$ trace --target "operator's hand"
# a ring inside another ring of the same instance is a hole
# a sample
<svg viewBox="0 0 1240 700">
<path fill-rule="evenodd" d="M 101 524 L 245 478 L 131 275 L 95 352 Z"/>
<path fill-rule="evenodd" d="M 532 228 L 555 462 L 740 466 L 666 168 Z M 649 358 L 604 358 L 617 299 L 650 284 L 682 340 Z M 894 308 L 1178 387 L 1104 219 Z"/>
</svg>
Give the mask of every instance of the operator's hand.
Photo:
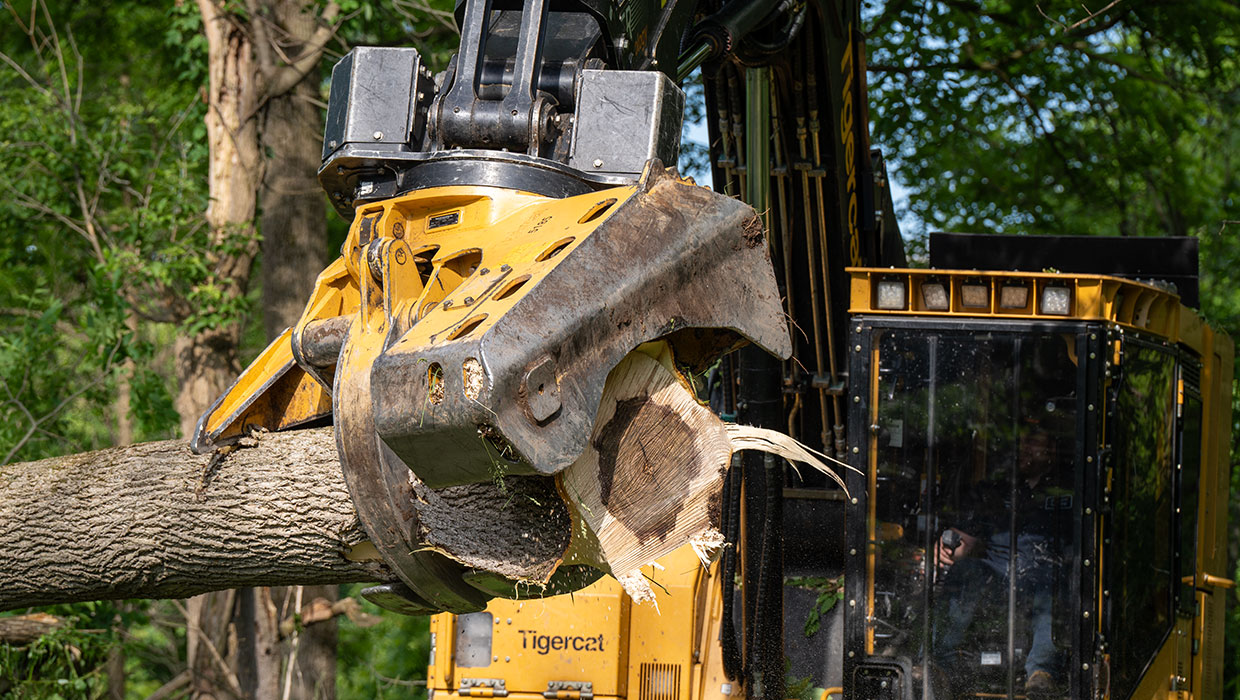
<svg viewBox="0 0 1240 700">
<path fill-rule="evenodd" d="M 936 544 L 936 565 L 946 568 L 963 559 L 978 554 L 980 549 L 980 542 L 977 538 L 955 528 L 949 528 L 961 541 L 953 548 L 945 544 L 941 537 Z"/>
</svg>

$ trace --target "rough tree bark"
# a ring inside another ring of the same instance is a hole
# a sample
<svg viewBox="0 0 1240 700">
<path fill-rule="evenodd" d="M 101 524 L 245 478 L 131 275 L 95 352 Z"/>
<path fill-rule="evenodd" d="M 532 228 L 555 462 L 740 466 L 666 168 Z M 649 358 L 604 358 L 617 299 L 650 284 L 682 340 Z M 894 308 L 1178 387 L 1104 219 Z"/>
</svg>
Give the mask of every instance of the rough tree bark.
<svg viewBox="0 0 1240 700">
<path fill-rule="evenodd" d="M 257 57 L 264 78 L 266 99 L 261 112 L 261 141 L 268 160 L 261 186 L 262 276 L 262 299 L 265 335 L 271 340 L 298 319 L 312 290 L 317 273 L 327 265 L 326 200 L 317 178 L 323 131 L 319 92 L 320 74 L 317 69 L 327 41 L 334 35 L 330 26 L 339 11 L 335 3 L 329 3 L 321 15 L 314 14 L 314 4 L 301 0 L 276 0 L 263 7 L 251 0 L 252 12 L 259 11 L 254 21 Z"/>
<path fill-rule="evenodd" d="M 293 229 L 318 226 L 318 236 L 325 236 L 322 201 L 308 201 L 307 177 L 312 183 L 316 169 L 317 136 L 308 147 L 303 131 L 317 131 L 317 114 L 307 117 L 296 110 L 314 109 L 307 99 L 315 90 L 307 77 L 315 73 L 326 43 L 334 34 L 338 5 L 330 0 L 316 17 L 312 4 L 303 0 L 246 0 L 244 16 L 222 0 L 197 0 L 208 42 L 209 78 L 207 129 L 210 152 L 209 189 L 212 201 L 207 216 L 212 233 L 210 254 L 216 282 L 227 301 L 240 298 L 248 286 L 251 264 L 260 247 L 253 227 L 260 187 L 264 190 L 264 205 L 274 211 L 263 219 L 271 239 L 266 248 L 296 255 L 297 247 L 284 240 L 285 224 Z M 180 389 L 177 402 L 184 434 L 188 435 L 198 417 L 227 387 L 239 370 L 236 358 L 240 327 L 234 322 L 177 341 L 177 366 Z M 273 624 L 258 624 L 255 614 L 260 607 L 267 613 L 271 606 L 257 606 L 251 594 L 243 593 L 239 601 L 195 601 L 190 604 L 192 634 L 188 647 L 196 697 L 213 697 L 211 689 L 223 687 L 210 676 L 222 669 L 198 652 L 199 638 L 218 646 L 229 646 L 229 623 L 235 602 L 245 616 L 239 640 L 248 647 L 239 653 L 258 660 L 280 658 L 271 651 L 277 644 L 259 633 L 274 628 Z M 233 672 L 226 679 L 229 692 L 260 697 L 273 696 L 279 685 L 271 684 L 278 675 L 246 667 L 247 688 L 239 688 Z M 322 266 L 311 260 L 292 261 L 310 281 Z M 264 146 L 277 148 L 271 178 L 265 178 Z M 265 282 L 278 293 L 282 278 L 291 276 L 274 271 Z M 282 126 L 297 132 L 298 140 L 283 140 Z M 204 621 L 209 609 L 225 621 Z M 230 648 L 225 654 L 234 665 L 239 657 Z M 299 95 L 305 103 L 290 104 L 288 95 Z"/>
<path fill-rule="evenodd" d="M 205 217 L 210 228 L 210 249 L 205 252 L 212 268 L 213 280 L 225 303 L 241 298 L 247 288 L 252 263 L 260 245 L 253 226 L 262 165 L 256 115 L 261 95 L 251 36 L 241 21 L 219 0 L 197 0 L 208 45 L 207 133 L 209 150 L 208 189 L 210 201 Z M 182 435 L 191 435 L 198 416 L 227 388 L 240 369 L 236 355 L 241 326 L 233 318 L 213 327 L 176 339 L 175 352 L 179 391 L 175 404 L 181 418 Z M 202 700 L 213 699 L 228 691 L 239 696 L 235 675 L 226 663 L 236 659 L 227 632 L 234 597 L 191 600 L 187 606 L 187 662 L 191 673 L 192 696 Z"/>
<path fill-rule="evenodd" d="M 0 571 L 0 611 L 54 603 L 121 598 L 180 598 L 229 587 L 392 580 L 392 573 L 376 559 L 351 560 L 345 555 L 367 537 L 358 522 L 340 470 L 330 429 L 268 434 L 220 459 L 192 454 L 182 441 L 157 442 L 0 467 L 0 551 L 6 552 Z"/>
<path fill-rule="evenodd" d="M 260 124 L 263 148 L 268 157 L 259 198 L 263 209 L 259 224 L 263 234 L 263 327 L 269 341 L 297 322 L 314 286 L 315 275 L 327 266 L 327 230 L 326 201 L 317 177 L 322 139 L 322 121 L 319 105 L 319 61 L 323 44 L 332 35 L 314 13 L 314 4 L 305 0 L 279 0 L 268 3 L 269 16 L 257 15 L 257 56 L 269 93 Z M 299 606 L 297 601 L 334 603 L 341 596 L 336 586 L 308 586 L 285 590 L 273 588 L 239 591 L 238 632 L 253 632 L 253 669 L 242 654 L 237 668 L 253 676 L 242 680 L 259 699 L 279 693 L 281 679 L 292 685 L 288 694 L 280 695 L 291 700 L 336 700 L 336 620 L 331 616 L 291 636 L 279 636 L 277 627 L 283 607 Z M 284 87 L 300 76 L 290 89 Z"/>
<path fill-rule="evenodd" d="M 261 434 L 223 457 L 194 456 L 180 441 L 151 443 L 0 467 L 0 573 L 0 611 L 50 603 L 123 598 L 178 598 L 226 588 L 268 585 L 305 585 L 394 580 L 371 545 L 359 525 L 341 472 L 331 429 Z M 569 547 L 571 521 L 550 477 L 507 477 L 502 488 L 491 482 L 417 491 L 420 534 L 428 546 L 473 568 L 532 580 L 550 575 Z"/>
<path fill-rule="evenodd" d="M 198 0 L 208 47 L 208 76 L 206 128 L 209 148 L 208 187 L 210 202 L 205 216 L 210 230 L 209 251 L 204 251 L 212 270 L 212 280 L 225 301 L 239 299 L 248 286 L 251 265 L 259 247 L 253 225 L 262 165 L 256 114 L 262 94 L 250 36 L 243 25 L 225 8 L 222 0 Z M 225 390 L 239 371 L 236 350 L 240 324 L 233 320 L 176 340 L 176 367 L 179 383 L 176 407 L 181 416 L 182 433 L 189 436 L 199 415 Z"/>
<path fill-rule="evenodd" d="M 268 161 L 261 186 L 262 278 L 262 301 L 264 332 L 269 342 L 297 321 L 312 291 L 315 277 L 328 263 L 325 197 L 317 179 L 323 129 L 318 103 L 320 72 L 303 59 L 314 58 L 315 66 L 330 35 L 306 0 L 277 0 L 265 5 L 269 15 L 255 15 L 257 57 L 269 91 L 285 90 L 269 96 L 261 112 L 260 138 Z M 298 606 L 296 601 L 333 603 L 340 597 L 337 586 L 310 586 L 291 589 L 242 589 L 236 622 L 240 646 L 251 647 L 237 658 L 242 687 L 256 697 L 276 697 L 282 681 L 291 683 L 290 693 L 280 695 L 291 700 L 335 700 L 337 625 L 333 616 L 291 635 L 279 635 L 280 608 Z M 284 87 L 300 74 L 300 78 L 288 89 Z M 259 5 L 251 0 L 252 14 Z"/>
</svg>

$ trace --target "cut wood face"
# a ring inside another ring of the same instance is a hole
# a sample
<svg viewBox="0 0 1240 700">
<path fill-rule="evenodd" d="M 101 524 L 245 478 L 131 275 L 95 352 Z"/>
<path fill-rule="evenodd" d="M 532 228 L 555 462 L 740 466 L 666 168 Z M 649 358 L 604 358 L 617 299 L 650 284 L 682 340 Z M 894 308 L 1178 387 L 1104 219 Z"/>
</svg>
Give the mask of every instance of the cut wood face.
<svg viewBox="0 0 1240 700">
<path fill-rule="evenodd" d="M 666 350 L 661 362 L 640 350 L 631 353 L 609 375 L 587 451 L 560 476 L 570 505 L 598 542 L 597 565 L 612 572 L 635 600 L 652 599 L 652 593 L 638 569 L 684 545 L 722 542 L 717 532 L 722 484 L 733 450 L 721 419 L 700 404 L 671 368 Z"/>
<path fill-rule="evenodd" d="M 675 526 L 677 512 L 675 507 L 688 497 L 691 483 L 684 478 L 684 473 L 708 473 L 716 465 L 710 464 L 711 455 L 701 453 L 695 441 L 693 428 L 674 410 L 652 400 L 650 396 L 640 395 L 618 401 L 613 416 L 597 433 L 591 444 L 596 449 L 600 500 L 611 516 L 641 542 L 654 538 L 666 539 Z"/>
</svg>

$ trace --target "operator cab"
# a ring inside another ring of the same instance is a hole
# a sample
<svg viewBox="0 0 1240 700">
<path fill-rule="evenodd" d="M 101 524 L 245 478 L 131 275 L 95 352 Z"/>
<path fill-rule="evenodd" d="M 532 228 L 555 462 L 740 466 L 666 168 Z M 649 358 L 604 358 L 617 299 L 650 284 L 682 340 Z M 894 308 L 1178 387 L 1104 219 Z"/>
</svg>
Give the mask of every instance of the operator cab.
<svg viewBox="0 0 1240 700">
<path fill-rule="evenodd" d="M 1203 401 L 1226 401 L 1231 361 L 1229 340 L 1213 334 L 1174 294 L 1160 287 L 1113 277 L 1048 273 L 854 269 L 852 273 L 849 458 L 860 473 L 851 475 L 845 598 L 845 685 L 847 697 L 875 699 L 1022 698 L 1130 697 L 1176 684 L 1186 689 L 1195 667 L 1201 684 L 1218 671 L 1197 664 L 1204 618 L 1224 601 L 1203 585 L 1207 563 L 1196 555 L 1199 524 L 1220 505 L 1201 506 L 1202 474 L 1217 482 L 1218 465 L 1203 463 Z"/>
</svg>

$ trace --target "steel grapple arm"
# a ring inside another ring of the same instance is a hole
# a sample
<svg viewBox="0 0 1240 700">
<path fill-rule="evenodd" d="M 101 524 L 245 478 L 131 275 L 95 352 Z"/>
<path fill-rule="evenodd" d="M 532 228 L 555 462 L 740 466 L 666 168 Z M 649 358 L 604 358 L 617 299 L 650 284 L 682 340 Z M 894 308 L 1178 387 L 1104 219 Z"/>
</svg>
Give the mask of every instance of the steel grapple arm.
<svg viewBox="0 0 1240 700">
<path fill-rule="evenodd" d="M 699 368 L 748 339 L 776 354 L 787 354 L 788 338 L 760 225 L 751 208 L 669 175 L 656 161 L 638 183 L 559 199 L 499 188 L 457 187 L 430 188 L 360 208 L 340 258 L 321 274 L 301 322 L 274 342 L 201 420 L 193 444 L 202 451 L 258 428 L 279 429 L 334 416 L 343 469 L 357 508 L 378 549 L 427 607 L 459 611 L 478 608 L 486 596 L 462 579 L 465 568 L 424 547 L 418 536 L 416 491 L 495 480 L 498 474 L 554 476 L 580 456 L 594 422 L 607 373 L 631 350 L 650 339 L 667 338 L 679 363 Z"/>
<path fill-rule="evenodd" d="M 200 420 L 192 445 L 202 452 L 258 429 L 277 430 L 331 420 L 351 497 L 379 554 L 405 583 L 369 592 L 376 602 L 405 611 L 472 611 L 532 578 L 549 593 L 575 589 L 598 575 L 566 564 L 516 576 L 503 567 L 454 553 L 428 539 L 428 517 L 454 488 L 504 489 L 504 478 L 517 479 L 558 502 L 557 478 L 587 447 L 609 372 L 641 344 L 663 339 L 679 367 L 699 371 L 747 341 L 784 358 L 791 346 L 761 221 L 750 206 L 682 179 L 662 164 L 677 157 L 682 94 L 675 84 L 676 51 L 692 17 L 693 3 L 631 3 L 620 13 L 610 2 L 471 2 L 460 6 L 461 50 L 446 73 L 433 78 L 412 49 L 355 49 L 334 70 L 320 179 L 340 211 L 353 219 L 341 256 L 321 273 L 301 320 L 269 346 Z M 648 28 L 641 45 L 629 40 Z"/>
</svg>

